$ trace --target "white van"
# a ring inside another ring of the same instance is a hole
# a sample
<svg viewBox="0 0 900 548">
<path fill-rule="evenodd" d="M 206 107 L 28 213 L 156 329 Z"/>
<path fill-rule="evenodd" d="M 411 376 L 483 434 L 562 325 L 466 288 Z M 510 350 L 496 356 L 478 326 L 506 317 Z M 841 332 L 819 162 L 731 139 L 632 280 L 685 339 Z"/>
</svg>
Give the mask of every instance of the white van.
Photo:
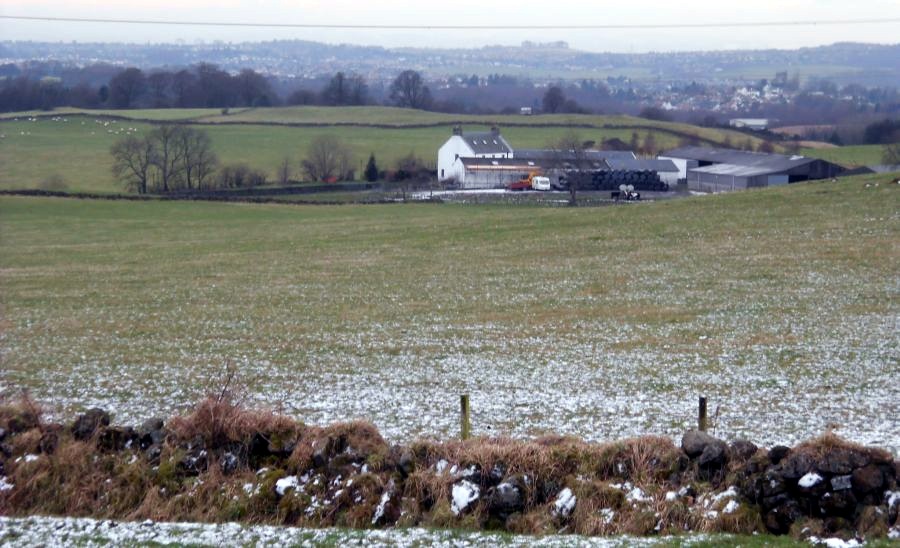
<svg viewBox="0 0 900 548">
<path fill-rule="evenodd" d="M 537 176 L 532 178 L 532 189 L 540 191 L 547 191 L 551 190 L 550 179 L 547 177 Z"/>
</svg>

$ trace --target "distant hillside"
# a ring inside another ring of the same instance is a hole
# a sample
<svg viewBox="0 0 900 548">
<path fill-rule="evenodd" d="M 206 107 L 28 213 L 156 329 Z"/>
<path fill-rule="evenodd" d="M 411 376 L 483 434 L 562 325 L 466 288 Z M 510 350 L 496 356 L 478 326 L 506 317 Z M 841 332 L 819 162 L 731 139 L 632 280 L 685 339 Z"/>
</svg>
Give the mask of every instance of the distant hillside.
<svg viewBox="0 0 900 548">
<path fill-rule="evenodd" d="M 529 77 L 536 80 L 599 78 L 622 76 L 641 81 L 677 81 L 717 82 L 772 78 L 777 70 L 802 76 L 829 78 L 841 84 L 854 83 L 875 86 L 900 86 L 900 45 L 879 45 L 848 43 L 794 50 L 770 50 L 623 54 L 619 53 L 594 53 L 570 49 L 563 44 L 524 44 L 518 47 L 492 46 L 475 49 L 388 49 L 374 46 L 332 45 L 306 41 L 292 40 L 247 43 L 163 44 L 0 42 L 0 63 L 13 63 L 31 60 L 47 60 L 84 65 L 99 62 L 146 67 L 183 66 L 210 61 L 230 71 L 248 67 L 282 77 L 312 77 L 341 70 L 361 73 L 373 80 L 387 80 L 403 69 L 411 68 L 423 71 L 431 78 L 476 74 L 480 76 L 497 73 Z"/>
</svg>

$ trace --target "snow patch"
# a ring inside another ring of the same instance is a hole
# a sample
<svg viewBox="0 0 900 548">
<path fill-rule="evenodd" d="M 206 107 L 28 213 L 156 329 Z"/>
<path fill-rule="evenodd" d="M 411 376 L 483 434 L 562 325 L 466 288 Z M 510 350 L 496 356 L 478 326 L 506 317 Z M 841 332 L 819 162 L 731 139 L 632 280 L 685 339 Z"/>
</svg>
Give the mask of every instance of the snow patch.
<svg viewBox="0 0 900 548">
<path fill-rule="evenodd" d="M 731 514 L 735 512 L 741 505 L 735 500 L 730 500 L 723 510 L 723 514 Z"/>
<path fill-rule="evenodd" d="M 464 480 L 452 486 L 452 498 L 451 511 L 457 516 L 463 511 L 473 502 L 479 498 L 480 490 L 478 486 L 468 480 Z"/>
<path fill-rule="evenodd" d="M 615 511 L 609 508 L 605 508 L 600 510 L 600 514 L 605 524 L 607 525 L 611 524 L 615 516 Z"/>
<path fill-rule="evenodd" d="M 384 492 L 376 509 L 371 522 L 374 526 L 383 516 L 386 508 L 386 506 L 390 500 L 394 485 L 393 480 L 389 484 L 387 488 Z"/>
<path fill-rule="evenodd" d="M 287 490 L 296 488 L 299 484 L 297 475 L 289 476 L 277 480 L 275 487 L 276 491 L 279 496 L 284 496 Z"/>
<path fill-rule="evenodd" d="M 554 503 L 554 513 L 558 516 L 563 517 L 567 517 L 571 514 L 575 507 L 577 498 L 569 488 L 564 488 L 559 494 Z"/>
<path fill-rule="evenodd" d="M 811 472 L 805 475 L 800 479 L 798 483 L 799 487 L 806 489 L 812 488 L 817 485 L 823 481 L 823 477 L 817 473 Z"/>
<path fill-rule="evenodd" d="M 895 505 L 900 504 L 900 491 L 885 491 L 885 500 L 889 510 L 893 508 Z"/>
<path fill-rule="evenodd" d="M 733 499 L 738 497 L 738 493 L 735 486 L 730 486 L 727 490 L 714 496 L 712 500 L 715 503 L 719 502 L 725 499 Z"/>
<path fill-rule="evenodd" d="M 821 539 L 817 537 L 810 537 L 809 540 L 813 545 L 822 545 L 831 548 L 847 548 L 861 546 L 861 545 L 857 540 L 853 539 L 848 541 L 838 538 L 831 538 Z"/>
<path fill-rule="evenodd" d="M 633 502 L 647 502 L 652 500 L 652 497 L 646 495 L 640 487 L 635 487 L 630 491 L 626 494 L 626 500 Z"/>
<path fill-rule="evenodd" d="M 0 491 L 6 491 L 10 490 L 14 488 L 14 484 L 13 484 L 9 482 L 8 481 L 6 476 L 0 476 Z"/>
</svg>

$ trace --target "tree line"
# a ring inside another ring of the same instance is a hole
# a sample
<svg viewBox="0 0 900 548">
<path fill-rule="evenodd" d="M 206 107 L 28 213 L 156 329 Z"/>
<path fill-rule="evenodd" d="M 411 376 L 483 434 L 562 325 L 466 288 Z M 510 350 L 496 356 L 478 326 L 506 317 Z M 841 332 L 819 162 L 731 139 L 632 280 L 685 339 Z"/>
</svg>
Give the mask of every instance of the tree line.
<svg viewBox="0 0 900 548">
<path fill-rule="evenodd" d="M 282 99 L 275 90 L 272 80 L 249 68 L 232 75 L 213 64 L 202 63 L 193 67 L 175 71 L 157 70 L 147 72 L 132 66 L 118 72 L 104 84 L 94 85 L 83 82 L 70 87 L 57 77 L 33 78 L 27 75 L 0 79 L 0 111 L 48 110 L 62 106 L 122 109 L 145 108 L 217 108 L 274 106 L 280 104 L 338 106 L 375 104 L 365 78 L 358 74 L 339 72 L 333 75 L 319 92 L 300 88 Z M 388 89 L 388 103 L 396 106 L 420 109 L 427 109 L 433 105 L 431 91 L 420 73 L 412 70 L 400 72 Z"/>
<path fill-rule="evenodd" d="M 155 128 L 143 136 L 127 136 L 112 145 L 110 152 L 113 157 L 112 174 L 128 189 L 140 194 L 163 193 L 188 190 L 209 190 L 219 188 L 236 188 L 258 186 L 266 183 L 266 174 L 242 164 L 221 165 L 211 145 L 211 141 L 206 131 L 182 125 L 164 124 Z"/>
<path fill-rule="evenodd" d="M 210 137 L 206 131 L 181 124 L 163 124 L 141 136 L 134 135 L 126 136 L 112 145 L 110 152 L 113 158 L 112 173 L 126 189 L 142 194 L 160 194 L 183 191 L 202 191 L 224 189 L 246 188 L 264 185 L 268 182 L 266 173 L 242 163 L 222 164 L 212 148 Z M 315 137 L 298 160 L 286 156 L 276 168 L 277 183 L 287 185 L 299 179 L 312 182 L 356 181 L 360 176 L 368 182 L 385 181 L 390 183 L 421 182 L 431 180 L 433 173 L 420 158 L 411 153 L 398 159 L 389 169 L 381 170 L 377 163 L 374 153 L 370 155 L 362 174 L 355 171 L 356 159 L 351 148 L 337 137 L 325 134 Z"/>
</svg>

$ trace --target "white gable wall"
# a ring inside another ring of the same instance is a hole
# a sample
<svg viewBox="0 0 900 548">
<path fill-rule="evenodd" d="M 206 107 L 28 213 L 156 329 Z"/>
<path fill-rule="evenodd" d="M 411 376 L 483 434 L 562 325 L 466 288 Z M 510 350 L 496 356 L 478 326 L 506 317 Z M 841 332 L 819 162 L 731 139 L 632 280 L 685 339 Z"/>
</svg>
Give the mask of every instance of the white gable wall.
<svg viewBox="0 0 900 548">
<path fill-rule="evenodd" d="M 440 181 L 447 180 L 453 178 L 459 178 L 457 171 L 459 166 L 454 167 L 457 158 L 476 157 L 475 153 L 460 135 L 452 135 L 438 151 L 437 174 Z"/>
<path fill-rule="evenodd" d="M 663 160 L 671 160 L 676 166 L 679 169 L 678 178 L 683 180 L 687 178 L 689 168 L 690 169 L 698 167 L 699 161 L 665 156 L 658 156 L 658 159 Z"/>
</svg>

